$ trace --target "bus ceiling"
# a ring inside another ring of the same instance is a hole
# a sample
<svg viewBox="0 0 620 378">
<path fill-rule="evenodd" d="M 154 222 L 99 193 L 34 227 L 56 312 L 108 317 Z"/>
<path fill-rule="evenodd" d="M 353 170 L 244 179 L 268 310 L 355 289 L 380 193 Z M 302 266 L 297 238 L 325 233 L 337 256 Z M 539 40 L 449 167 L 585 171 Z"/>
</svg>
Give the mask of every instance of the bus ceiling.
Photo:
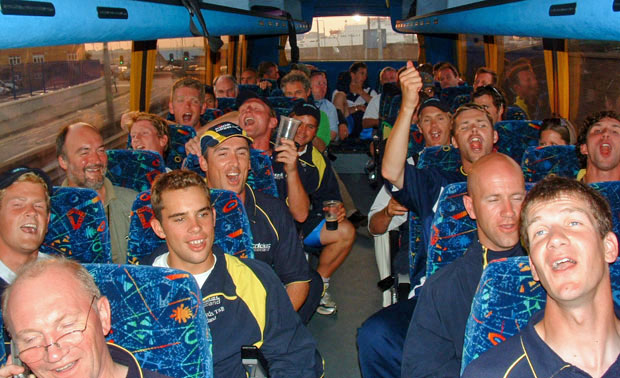
<svg viewBox="0 0 620 378">
<path fill-rule="evenodd" d="M 0 49 L 127 40 L 136 41 L 195 36 L 190 30 L 190 18 L 199 32 L 202 32 L 198 17 L 186 7 L 189 3 L 201 11 L 209 36 L 232 35 L 281 35 L 288 34 L 288 24 L 289 20 L 294 24 L 296 33 L 304 33 L 310 30 L 312 17 L 308 8 L 299 0 L 248 0 L 244 2 L 239 0 L 209 0 L 208 5 L 205 1 L 191 0 L 141 0 L 137 1 L 117 0 L 106 0 L 103 7 L 91 1 L 62 0 L 44 1 L 0 0 Z"/>
<path fill-rule="evenodd" d="M 546 0 L 492 0 L 482 1 L 460 0 L 403 0 L 401 9 L 392 9 L 391 19 L 397 19 L 394 30 L 405 33 L 442 34 L 471 34 L 520 36 L 567 39 L 612 40 L 620 40 L 620 0 L 593 0 L 570 1 Z"/>
</svg>

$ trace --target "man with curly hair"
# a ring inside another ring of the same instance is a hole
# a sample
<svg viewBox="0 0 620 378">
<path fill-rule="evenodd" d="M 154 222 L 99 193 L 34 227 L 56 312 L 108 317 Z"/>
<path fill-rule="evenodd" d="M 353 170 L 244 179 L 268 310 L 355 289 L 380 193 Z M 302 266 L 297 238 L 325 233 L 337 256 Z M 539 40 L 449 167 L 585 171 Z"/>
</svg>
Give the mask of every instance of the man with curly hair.
<svg viewBox="0 0 620 378">
<path fill-rule="evenodd" d="M 586 183 L 610 181 L 616 181 L 620 180 L 620 116 L 613 111 L 601 111 L 589 117 L 585 120 L 583 128 L 578 139 L 578 154 L 581 161 L 581 165 L 586 168 L 579 171 L 577 179 Z"/>
</svg>

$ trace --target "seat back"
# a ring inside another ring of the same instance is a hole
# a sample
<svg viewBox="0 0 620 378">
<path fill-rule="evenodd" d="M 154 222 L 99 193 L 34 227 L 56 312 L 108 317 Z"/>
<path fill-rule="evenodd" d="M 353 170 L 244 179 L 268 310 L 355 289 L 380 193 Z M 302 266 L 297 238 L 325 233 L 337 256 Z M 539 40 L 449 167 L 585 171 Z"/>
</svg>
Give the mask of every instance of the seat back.
<svg viewBox="0 0 620 378">
<path fill-rule="evenodd" d="M 613 223 L 612 227 L 616 235 L 620 238 L 620 181 L 610 181 L 606 182 L 593 183 L 589 185 L 600 192 L 607 200 L 610 206 L 611 210 Z"/>
<path fill-rule="evenodd" d="M 211 194 L 212 205 L 216 211 L 215 233 L 214 244 L 222 248 L 224 252 L 242 258 L 254 258 L 252 239 L 250 225 L 245 210 L 239 197 L 234 193 L 226 190 L 212 189 Z M 165 243 L 165 240 L 160 239 L 151 228 L 150 221 L 154 215 L 150 200 L 150 190 L 138 194 L 134 203 L 130 217 L 130 226 L 128 246 L 128 263 L 136 265 L 142 257 L 150 255 L 156 248 Z"/>
<path fill-rule="evenodd" d="M 479 285 L 473 299 L 471 312 L 467 322 L 462 360 L 462 371 L 473 360 L 490 348 L 502 342 L 521 331 L 535 312 L 544 308 L 546 301 L 546 293 L 540 283 L 533 280 L 529 263 L 528 257 L 512 257 L 491 262 L 483 272 Z M 609 266 L 612 290 L 612 295 L 616 309 L 620 308 L 620 263 L 617 261 Z"/>
<path fill-rule="evenodd" d="M 431 167 L 439 168 L 445 171 L 458 171 L 461 165 L 461 159 L 459 150 L 451 146 L 434 146 L 432 147 L 427 147 L 423 149 L 420 155 L 418 163 L 416 167 L 420 169 Z"/>
<path fill-rule="evenodd" d="M 450 105 L 450 109 L 451 113 L 453 113 L 462 105 L 472 102 L 471 94 L 467 93 L 468 94 L 460 94 L 455 96 L 452 101 Z"/>
<path fill-rule="evenodd" d="M 226 113 L 237 110 L 236 103 L 236 98 L 228 98 L 220 97 L 222 98 L 217 98 L 218 105 L 217 103 L 218 109 L 219 109 L 224 113 Z"/>
<path fill-rule="evenodd" d="M 187 156 L 185 148 L 185 144 L 191 139 L 196 136 L 196 132 L 194 128 L 188 126 L 178 125 L 170 125 L 169 130 L 170 138 L 168 154 L 166 160 L 166 166 L 171 169 L 180 169 L 184 159 Z"/>
<path fill-rule="evenodd" d="M 506 108 L 506 111 L 504 117 L 505 120 L 526 120 L 527 116 L 525 112 L 520 107 L 515 105 L 511 105 Z"/>
<path fill-rule="evenodd" d="M 41 252 L 53 255 L 61 255 L 67 258 L 76 260 L 82 263 L 112 263 L 110 236 L 107 219 L 103 205 L 97 193 L 93 189 L 68 187 L 54 187 L 51 199 L 51 206 L 50 219 L 44 241 L 40 248 Z"/>
<path fill-rule="evenodd" d="M 151 205 L 151 201 L 150 190 L 138 194 L 132 206 L 130 217 L 130 224 L 127 257 L 128 264 L 137 264 L 141 258 L 149 255 L 162 244 L 165 244 L 165 240 L 158 237 L 151 227 L 150 222 L 154 215 Z"/>
<path fill-rule="evenodd" d="M 575 146 L 571 145 L 562 146 L 528 147 L 524 153 L 521 164 L 526 182 L 535 182 L 539 181 L 550 174 L 566 177 L 573 178 L 577 176 L 579 169 L 579 162 L 576 153 Z"/>
<path fill-rule="evenodd" d="M 441 89 L 439 97 L 440 101 L 446 105 L 451 106 L 457 96 L 462 95 L 470 95 L 472 91 L 472 87 L 468 85 L 462 85 L 460 86 L 450 87 Z"/>
<path fill-rule="evenodd" d="M 499 138 L 496 146 L 498 151 L 512 157 L 516 161 L 520 164 L 524 153 L 527 147 L 532 146 L 538 146 L 540 121 L 527 121 L 501 121 L 496 123 L 494 127 L 498 134 Z"/>
<path fill-rule="evenodd" d="M 271 158 L 266 152 L 252 148 L 250 151 L 250 164 L 251 168 L 248 177 L 248 184 L 255 190 L 270 195 L 274 197 L 278 197 L 278 193 L 273 170 Z"/>
<path fill-rule="evenodd" d="M 206 173 L 201 169 L 199 162 L 199 158 L 197 155 L 193 154 L 189 154 L 186 158 L 185 162 L 183 166 L 184 169 L 187 169 L 199 174 L 200 176 L 205 177 L 206 177 Z"/>
<path fill-rule="evenodd" d="M 107 150 L 108 163 L 106 175 L 114 185 L 132 189 L 139 192 L 145 190 L 149 190 L 155 178 L 165 170 L 163 158 L 156 152 L 144 150 Z"/>
<path fill-rule="evenodd" d="M 110 302 L 112 311 L 111 330 L 107 337 L 108 341 L 123 347 L 131 352 L 143 368 L 174 377 L 198 378 L 213 377 L 212 342 L 202 301 L 202 295 L 194 278 L 189 273 L 172 269 L 144 266 L 99 264 L 85 264 L 86 269 L 94 276 L 97 285 Z"/>
<path fill-rule="evenodd" d="M 215 238 L 215 243 L 227 253 L 242 258 L 254 258 L 252 235 L 248 218 L 242 202 L 236 193 L 227 190 L 217 189 L 211 189 L 211 202 L 216 211 Z"/>
<path fill-rule="evenodd" d="M 463 201 L 463 197 L 467 192 L 467 184 L 465 182 L 451 184 L 445 187 L 439 198 L 437 209 L 432 222 L 431 231 L 431 238 L 427 250 L 427 261 L 426 276 L 429 277 L 443 266 L 453 261 L 464 254 L 470 244 L 477 236 L 477 226 L 475 220 L 471 219 L 467 213 Z"/>
<path fill-rule="evenodd" d="M 272 96 L 267 98 L 277 115 L 282 116 L 288 116 L 292 111 L 295 106 L 299 103 L 303 103 L 305 100 L 300 99 L 283 96 Z"/>
<path fill-rule="evenodd" d="M 200 115 L 200 121 L 201 125 L 204 125 L 218 118 L 224 114 L 220 109 L 214 108 L 207 108 L 204 113 Z"/>
<path fill-rule="evenodd" d="M 516 334 L 527 325 L 528 321 L 534 313 L 544 308 L 546 300 L 546 293 L 540 284 L 533 280 L 527 257 L 515 257 L 493 261 L 488 264 L 482 275 L 478 288 L 473 299 L 471 312 L 467 322 L 462 360 L 462 369 L 486 350 Z"/>
</svg>

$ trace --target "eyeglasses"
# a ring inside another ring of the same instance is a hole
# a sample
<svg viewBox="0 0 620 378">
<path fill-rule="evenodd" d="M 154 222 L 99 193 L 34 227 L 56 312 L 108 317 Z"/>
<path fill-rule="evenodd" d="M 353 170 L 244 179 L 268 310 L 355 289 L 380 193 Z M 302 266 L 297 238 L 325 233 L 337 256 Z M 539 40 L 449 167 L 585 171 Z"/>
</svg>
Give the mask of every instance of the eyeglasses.
<svg viewBox="0 0 620 378">
<path fill-rule="evenodd" d="M 87 330 L 89 316 L 91 312 L 93 304 L 97 296 L 93 296 L 90 304 L 85 323 L 84 328 L 80 330 L 74 330 L 64 334 L 59 337 L 53 342 L 47 345 L 39 345 L 27 348 L 19 352 L 19 358 L 25 363 L 32 363 L 37 362 L 44 358 L 51 346 L 55 346 L 60 350 L 64 350 L 77 345 L 83 340 L 83 333 Z"/>
</svg>

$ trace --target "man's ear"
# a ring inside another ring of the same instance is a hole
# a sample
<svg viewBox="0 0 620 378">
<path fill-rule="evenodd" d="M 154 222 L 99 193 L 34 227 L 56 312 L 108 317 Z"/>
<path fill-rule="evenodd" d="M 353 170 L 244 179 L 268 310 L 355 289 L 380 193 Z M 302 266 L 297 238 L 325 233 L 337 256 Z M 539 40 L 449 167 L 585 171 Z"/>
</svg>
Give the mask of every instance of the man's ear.
<svg viewBox="0 0 620 378">
<path fill-rule="evenodd" d="M 59 166 L 64 170 L 66 171 L 67 169 L 67 163 L 64 157 L 64 155 L 60 154 L 62 155 L 59 155 L 57 159 L 58 159 Z"/>
<path fill-rule="evenodd" d="M 529 263 L 531 271 L 532 276 L 535 281 L 540 281 L 539 277 L 536 271 L 536 269 L 531 259 L 531 257 L 529 257 Z"/>
<path fill-rule="evenodd" d="M 476 219 L 476 216 L 472 198 L 467 194 L 463 196 L 463 202 L 465 207 L 468 214 L 472 219 Z"/>
<path fill-rule="evenodd" d="M 165 147 L 168 143 L 168 142 L 169 139 L 167 135 L 163 135 L 160 139 L 159 142 L 161 147 Z"/>
<path fill-rule="evenodd" d="M 200 113 L 201 115 L 204 114 L 207 108 L 207 103 L 205 102 L 203 102 Z"/>
<path fill-rule="evenodd" d="M 199 163 L 201 170 L 207 174 L 208 172 L 208 165 L 206 159 L 203 155 L 199 155 L 198 157 L 199 159 Z"/>
<path fill-rule="evenodd" d="M 111 313 L 110 304 L 108 300 L 104 295 L 94 302 L 96 303 L 97 310 L 101 324 L 104 337 L 110 332 L 111 326 Z"/>
<path fill-rule="evenodd" d="M 610 231 L 603 239 L 604 249 L 604 253 L 605 261 L 610 264 L 615 262 L 618 256 L 618 240 L 614 232 Z"/>
<path fill-rule="evenodd" d="M 497 142 L 499 138 L 498 134 L 496 130 L 494 130 L 493 133 L 493 144 L 497 143 Z"/>
<path fill-rule="evenodd" d="M 277 117 L 272 117 L 269 119 L 268 128 L 272 129 L 275 129 L 278 125 L 278 121 Z"/>
<path fill-rule="evenodd" d="M 150 220 L 151 227 L 157 236 L 162 239 L 166 239 L 166 236 L 163 227 L 162 227 L 160 222 L 154 217 Z"/>
<path fill-rule="evenodd" d="M 588 155 L 588 153 L 587 144 L 585 143 L 583 144 L 581 144 L 579 148 L 580 148 L 580 151 L 582 155 Z"/>
<path fill-rule="evenodd" d="M 169 101 L 169 113 L 173 115 L 174 115 L 174 112 L 173 105 L 172 101 Z"/>
<path fill-rule="evenodd" d="M 451 136 L 451 141 L 452 145 L 456 148 L 459 148 L 458 143 L 455 137 L 453 136 Z"/>
</svg>

